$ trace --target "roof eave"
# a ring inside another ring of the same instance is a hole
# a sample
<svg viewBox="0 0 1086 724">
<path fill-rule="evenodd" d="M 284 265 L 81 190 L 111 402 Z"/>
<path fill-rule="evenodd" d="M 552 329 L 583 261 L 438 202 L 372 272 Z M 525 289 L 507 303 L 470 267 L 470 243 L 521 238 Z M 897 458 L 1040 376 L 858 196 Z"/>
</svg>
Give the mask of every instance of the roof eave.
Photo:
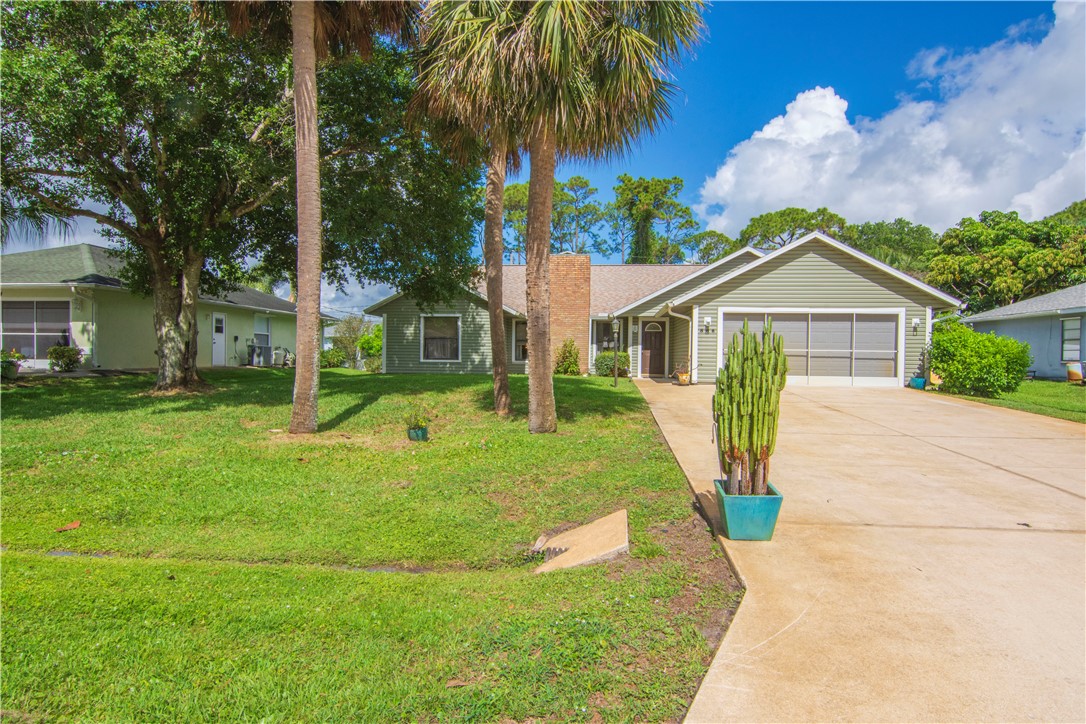
<svg viewBox="0 0 1086 724">
<path fill-rule="evenodd" d="M 672 304 L 682 304 L 714 287 L 738 277 L 782 255 L 790 252 L 814 240 L 818 240 L 885 272 L 898 279 L 955 307 L 960 307 L 961 301 L 902 272 L 819 232 L 813 232 L 797 240 L 763 256 L 759 259 L 673 300 Z"/>
<path fill-rule="evenodd" d="M 1039 311 L 987 316 L 983 313 L 970 317 L 966 317 L 962 319 L 963 323 L 971 324 L 975 322 L 995 322 L 1009 320 L 1023 319 L 1082 314 L 1086 313 L 1086 306 L 1081 307 L 1053 309 Z"/>
</svg>

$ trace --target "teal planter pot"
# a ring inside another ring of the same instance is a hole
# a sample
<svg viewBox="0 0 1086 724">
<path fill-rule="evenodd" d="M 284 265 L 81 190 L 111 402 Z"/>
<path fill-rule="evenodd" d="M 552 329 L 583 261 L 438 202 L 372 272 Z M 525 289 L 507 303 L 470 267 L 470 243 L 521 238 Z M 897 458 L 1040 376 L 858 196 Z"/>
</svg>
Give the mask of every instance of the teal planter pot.
<svg viewBox="0 0 1086 724">
<path fill-rule="evenodd" d="M 718 479 L 714 481 L 719 503 L 724 536 L 730 540 L 754 540 L 767 541 L 772 538 L 783 498 L 777 489 L 770 483 L 768 487 L 770 494 L 761 496 L 751 495 L 729 495 L 724 492 L 722 481 Z"/>
<path fill-rule="evenodd" d="M 423 427 L 421 428 L 408 428 L 408 435 L 410 441 L 419 441 L 423 442 L 428 441 L 428 428 Z"/>
<path fill-rule="evenodd" d="M 912 377 L 909 382 L 908 386 L 914 389 L 921 390 L 925 390 L 926 386 L 926 378 L 917 376 L 919 377 Z"/>
</svg>

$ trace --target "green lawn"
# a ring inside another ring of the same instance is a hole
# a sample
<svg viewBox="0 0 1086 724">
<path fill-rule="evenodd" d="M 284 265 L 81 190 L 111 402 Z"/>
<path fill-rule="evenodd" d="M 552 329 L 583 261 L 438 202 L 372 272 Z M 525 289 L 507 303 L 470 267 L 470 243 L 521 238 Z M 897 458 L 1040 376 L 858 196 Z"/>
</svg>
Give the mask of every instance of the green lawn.
<svg viewBox="0 0 1086 724">
<path fill-rule="evenodd" d="M 526 378 L 512 378 L 515 418 L 504 422 L 489 413 L 491 381 L 484 377 L 363 375 L 340 369 L 322 374 L 320 432 L 303 438 L 286 435 L 292 379 L 290 371 L 234 370 L 207 374 L 217 391 L 202 396 L 148 397 L 149 377 L 23 381 L 2 393 L 2 501 L 3 709 L 32 715 L 114 720 L 233 718 L 273 720 L 384 719 L 675 719 L 688 705 L 739 594 L 702 523 L 692 516 L 686 483 L 634 386 L 578 377 L 556 380 L 560 427 L 557 435 L 531 436 L 526 432 Z M 526 550 L 540 533 L 622 508 L 630 511 L 632 556 L 609 564 L 536 577 Z M 408 443 L 401 418 L 419 400 L 432 410 L 431 443 Z M 82 526 L 62 534 L 54 530 L 75 519 Z"/>
<path fill-rule="evenodd" d="M 1009 408 L 1086 424 L 1086 387 L 1065 382 L 1038 380 L 1025 380 L 1016 392 L 1004 394 L 997 398 L 985 398 L 965 396 L 961 397 L 991 405 Z"/>
</svg>

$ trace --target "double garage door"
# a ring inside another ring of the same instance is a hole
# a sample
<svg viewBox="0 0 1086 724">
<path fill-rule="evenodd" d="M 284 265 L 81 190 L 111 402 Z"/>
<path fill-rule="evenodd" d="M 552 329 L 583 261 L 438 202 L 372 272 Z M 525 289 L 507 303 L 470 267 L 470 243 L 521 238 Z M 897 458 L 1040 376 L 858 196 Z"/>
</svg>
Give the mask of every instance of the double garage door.
<svg viewBox="0 0 1086 724">
<path fill-rule="evenodd" d="M 904 341 L 902 337 L 903 313 L 896 310 L 864 311 L 790 310 L 721 311 L 721 361 L 723 361 L 734 333 L 740 330 L 745 319 L 754 333 L 761 334 L 767 319 L 771 319 L 773 331 L 783 336 L 785 351 L 788 358 L 788 384 L 802 384 L 836 386 L 903 386 Z"/>
</svg>

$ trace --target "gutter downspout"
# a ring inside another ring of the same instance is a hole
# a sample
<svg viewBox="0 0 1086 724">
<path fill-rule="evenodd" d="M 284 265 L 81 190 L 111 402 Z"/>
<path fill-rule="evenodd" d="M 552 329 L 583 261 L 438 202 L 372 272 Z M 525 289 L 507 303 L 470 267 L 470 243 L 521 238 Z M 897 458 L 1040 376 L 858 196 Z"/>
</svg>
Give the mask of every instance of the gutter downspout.
<svg viewBox="0 0 1086 724">
<path fill-rule="evenodd" d="M 688 354 L 686 363 L 688 372 L 690 372 L 690 367 L 693 355 L 693 327 L 694 323 L 691 317 L 674 311 L 670 302 L 665 305 L 667 315 L 686 320 L 689 326 L 688 333 Z"/>
</svg>

